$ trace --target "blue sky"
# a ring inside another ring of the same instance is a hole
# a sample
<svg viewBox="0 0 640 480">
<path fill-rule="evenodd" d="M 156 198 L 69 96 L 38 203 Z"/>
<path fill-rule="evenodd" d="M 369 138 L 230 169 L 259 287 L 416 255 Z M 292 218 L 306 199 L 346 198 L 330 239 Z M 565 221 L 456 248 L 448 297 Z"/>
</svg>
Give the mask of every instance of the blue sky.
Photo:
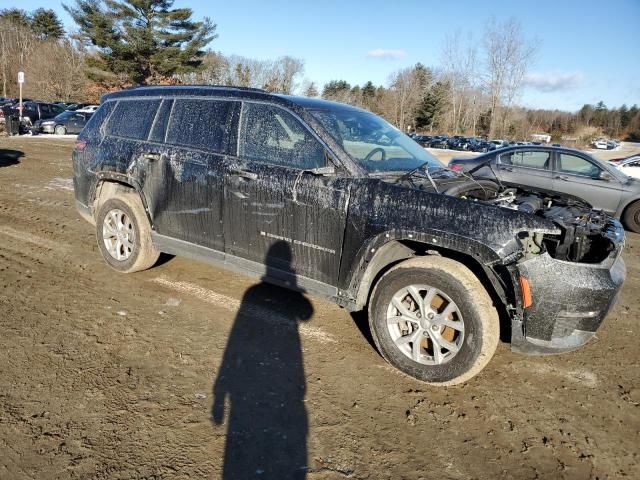
<svg viewBox="0 0 640 480">
<path fill-rule="evenodd" d="M 529 80 L 520 101 L 524 106 L 576 110 L 586 103 L 595 103 L 602 100 L 609 106 L 640 104 L 640 0 L 611 0 L 606 2 L 590 0 L 434 1 L 389 0 L 347 1 L 324 0 L 313 2 L 243 0 L 238 2 L 205 0 L 175 1 L 175 7 L 189 6 L 196 17 L 209 16 L 217 23 L 219 37 L 209 47 L 225 54 L 236 54 L 254 58 L 266 59 L 288 54 L 305 60 L 305 77 L 321 85 L 332 79 L 344 79 L 353 84 L 362 84 L 368 80 L 384 85 L 392 71 L 421 62 L 428 66 L 438 66 L 445 37 L 458 31 L 468 34 L 479 44 L 486 21 L 493 17 L 500 21 L 513 16 L 522 23 L 525 36 L 538 41 L 538 55 L 529 72 Z M 0 0 L 1 7 L 55 8 L 68 28 L 74 28 L 60 1 L 30 0 L 27 4 L 14 0 Z"/>
</svg>

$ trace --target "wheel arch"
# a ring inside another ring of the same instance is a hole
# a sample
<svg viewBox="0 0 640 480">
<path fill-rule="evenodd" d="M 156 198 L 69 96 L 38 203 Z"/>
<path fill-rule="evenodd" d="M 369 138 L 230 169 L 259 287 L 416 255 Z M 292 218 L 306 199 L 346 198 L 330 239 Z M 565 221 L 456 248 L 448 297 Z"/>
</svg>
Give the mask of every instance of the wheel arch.
<svg viewBox="0 0 640 480">
<path fill-rule="evenodd" d="M 617 217 L 618 218 L 622 219 L 627 210 L 633 205 L 640 201 L 640 196 L 635 196 L 630 199 L 619 208 Z"/>
<path fill-rule="evenodd" d="M 94 219 L 101 205 L 110 198 L 114 198 L 120 193 L 135 193 L 139 197 L 145 211 L 148 221 L 152 224 L 145 198 L 140 187 L 135 180 L 125 175 L 113 172 L 101 172 L 96 175 L 96 180 L 90 192 L 89 196 L 92 216 Z"/>
<path fill-rule="evenodd" d="M 386 272 L 401 261 L 418 256 L 436 255 L 452 259 L 467 266 L 482 282 L 500 310 L 506 310 L 506 305 L 513 303 L 514 287 L 511 277 L 506 267 L 499 266 L 500 256 L 489 247 L 475 240 L 433 232 L 428 234 L 404 232 L 400 235 L 387 232 L 374 238 L 361 249 L 359 268 L 354 271 L 349 284 L 354 301 L 354 310 L 361 310 L 367 306 L 371 293 L 377 282 Z"/>
</svg>

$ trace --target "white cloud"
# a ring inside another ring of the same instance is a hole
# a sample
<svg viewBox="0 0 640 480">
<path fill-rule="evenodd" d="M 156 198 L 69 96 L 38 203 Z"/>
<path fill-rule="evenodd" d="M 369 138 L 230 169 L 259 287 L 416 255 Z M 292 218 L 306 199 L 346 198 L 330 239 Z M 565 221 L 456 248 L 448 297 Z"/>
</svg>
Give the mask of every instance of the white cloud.
<svg viewBox="0 0 640 480">
<path fill-rule="evenodd" d="M 554 92 L 568 90 L 581 86 L 584 80 L 584 78 L 581 72 L 548 72 L 544 73 L 540 72 L 535 72 L 527 75 L 524 80 L 524 86 L 543 92 Z"/>
<path fill-rule="evenodd" d="M 401 49 L 387 49 L 377 48 L 379 49 L 374 49 L 367 52 L 367 57 L 387 59 L 397 59 L 402 58 L 406 56 L 406 51 Z"/>
</svg>

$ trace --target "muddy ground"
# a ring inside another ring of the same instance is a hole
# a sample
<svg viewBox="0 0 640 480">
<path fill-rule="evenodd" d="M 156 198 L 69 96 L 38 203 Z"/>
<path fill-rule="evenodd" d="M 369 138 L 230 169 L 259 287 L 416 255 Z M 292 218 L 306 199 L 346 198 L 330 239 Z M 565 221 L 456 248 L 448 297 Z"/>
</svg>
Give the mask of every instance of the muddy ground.
<svg viewBox="0 0 640 480">
<path fill-rule="evenodd" d="M 462 387 L 433 388 L 400 374 L 386 364 L 368 342 L 363 320 L 329 303 L 260 284 L 254 280 L 182 258 L 169 259 L 147 272 L 121 276 L 102 262 L 91 226 L 79 218 L 74 210 L 70 158 L 72 140 L 49 138 L 0 138 L 0 479 L 134 479 L 220 478 L 226 461 L 226 478 L 261 478 L 282 463 L 311 479 L 640 478 L 640 368 L 639 336 L 640 236 L 629 234 L 625 254 L 629 275 L 619 301 L 592 342 L 577 352 L 552 357 L 530 357 L 513 354 L 504 343 L 483 373 Z M 227 435 L 230 423 L 241 434 Z M 251 460 L 233 461 L 239 453 Z"/>
</svg>

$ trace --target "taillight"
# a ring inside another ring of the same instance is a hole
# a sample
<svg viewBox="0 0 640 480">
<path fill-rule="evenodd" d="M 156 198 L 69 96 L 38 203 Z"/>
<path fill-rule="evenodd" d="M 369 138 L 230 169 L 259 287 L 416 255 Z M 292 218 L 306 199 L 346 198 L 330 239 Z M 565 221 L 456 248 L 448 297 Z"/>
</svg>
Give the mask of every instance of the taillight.
<svg viewBox="0 0 640 480">
<path fill-rule="evenodd" d="M 455 164 L 455 163 L 449 165 L 449 169 L 453 170 L 454 171 L 462 171 L 463 169 L 463 165 L 461 164 Z"/>
<path fill-rule="evenodd" d="M 81 152 L 86 148 L 87 144 L 88 143 L 84 140 L 76 140 L 75 145 L 75 150 L 79 152 Z"/>
</svg>

